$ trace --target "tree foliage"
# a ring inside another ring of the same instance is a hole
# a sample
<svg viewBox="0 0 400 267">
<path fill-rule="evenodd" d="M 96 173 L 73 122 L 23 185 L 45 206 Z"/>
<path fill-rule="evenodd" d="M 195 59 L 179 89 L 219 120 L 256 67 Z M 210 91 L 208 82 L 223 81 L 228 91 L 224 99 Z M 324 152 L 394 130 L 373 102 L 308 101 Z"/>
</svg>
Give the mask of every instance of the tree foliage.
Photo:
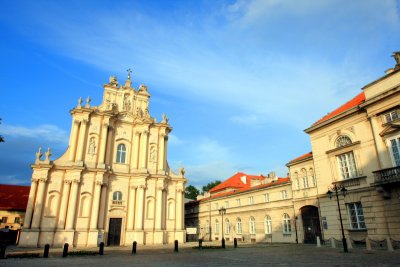
<svg viewBox="0 0 400 267">
<path fill-rule="evenodd" d="M 217 180 L 213 182 L 210 182 L 206 185 L 202 187 L 202 193 L 209 191 L 209 190 L 218 185 L 222 182 L 218 180 Z"/>
<path fill-rule="evenodd" d="M 185 198 L 196 200 L 198 195 L 200 194 L 200 191 L 195 187 L 191 185 L 190 185 L 186 187 L 185 194 Z"/>
<path fill-rule="evenodd" d="M 4 137 L 0 135 L 0 143 L 3 142 L 4 142 Z M 0 123 L 1 125 L 1 120 L 2 120 L 0 117 Z"/>
</svg>

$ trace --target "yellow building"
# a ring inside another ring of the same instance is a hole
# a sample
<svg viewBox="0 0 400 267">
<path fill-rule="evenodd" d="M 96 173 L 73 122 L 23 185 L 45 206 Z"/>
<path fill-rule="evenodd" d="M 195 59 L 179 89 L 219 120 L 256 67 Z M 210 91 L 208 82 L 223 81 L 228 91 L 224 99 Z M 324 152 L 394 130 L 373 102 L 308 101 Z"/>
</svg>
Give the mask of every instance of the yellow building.
<svg viewBox="0 0 400 267">
<path fill-rule="evenodd" d="M 400 240 L 400 186 L 400 69 L 400 53 L 396 52 L 394 56 L 397 64 L 394 68 L 388 70 L 384 76 L 363 87 L 361 93 L 340 107 L 324 117 L 305 130 L 310 137 L 312 149 L 312 153 L 306 154 L 288 163 L 292 183 L 294 210 L 298 219 L 299 228 L 304 228 L 300 232 L 299 239 L 305 241 L 312 240 L 317 235 L 322 235 L 324 239 L 333 238 L 342 239 L 338 205 L 335 198 L 330 199 L 326 194 L 329 189 L 332 193 L 335 188 L 339 189 L 339 202 L 345 236 L 349 240 L 366 242 L 366 238 L 373 240 Z"/>
<path fill-rule="evenodd" d="M 248 242 L 295 242 L 296 238 L 296 230 L 294 220 L 294 215 L 291 192 L 291 187 L 289 178 L 277 178 L 273 172 L 266 176 L 258 175 L 250 175 L 239 172 L 201 196 L 195 201 L 187 203 L 185 206 L 186 211 L 185 220 L 186 227 L 191 228 L 193 227 L 198 228 L 198 235 L 194 238 L 201 238 L 204 240 L 220 240 L 224 237 L 226 241 L 231 241 L 235 238 L 241 241 Z M 220 213 L 225 208 L 225 215 Z"/>
<path fill-rule="evenodd" d="M 175 240 L 185 242 L 183 200 L 186 180 L 183 167 L 177 175 L 170 170 L 167 160 L 167 147 L 168 135 L 172 129 L 168 122 L 168 118 L 164 113 L 160 122 L 149 115 L 149 93 L 146 86 L 140 85 L 138 89 L 131 87 L 130 72 L 124 85 L 118 85 L 117 77 L 110 77 L 109 83 L 104 85 L 103 102 L 98 106 L 91 106 L 89 97 L 84 105 L 80 98 L 77 107 L 71 110 L 72 123 L 69 146 L 64 155 L 54 161 L 50 160 L 51 153 L 50 148 L 45 154 L 45 160 L 40 149 L 36 154 L 36 162 L 32 166 L 33 170 L 32 181 L 20 246 L 42 246 L 46 244 L 60 246 L 66 243 L 76 246 L 94 246 L 103 241 L 110 245 L 131 245 L 133 241 L 143 244 L 156 244 L 171 243 Z"/>
</svg>

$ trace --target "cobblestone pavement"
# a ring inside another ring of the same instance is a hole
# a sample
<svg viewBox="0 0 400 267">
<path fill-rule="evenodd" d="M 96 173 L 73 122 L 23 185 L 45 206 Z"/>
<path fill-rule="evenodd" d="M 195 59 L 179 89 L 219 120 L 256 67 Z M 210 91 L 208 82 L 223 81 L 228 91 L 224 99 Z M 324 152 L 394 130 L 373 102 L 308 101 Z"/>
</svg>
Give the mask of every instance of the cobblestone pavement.
<svg viewBox="0 0 400 267">
<path fill-rule="evenodd" d="M 65 258 L 61 257 L 62 249 L 51 249 L 50 257 L 46 259 L 42 258 L 12 258 L 0 260 L 0 266 L 94 266 L 160 266 L 164 267 L 173 266 L 253 266 L 366 266 L 400 266 L 400 249 L 393 252 L 379 250 L 369 251 L 362 249 L 354 249 L 345 254 L 342 250 L 326 247 L 318 248 L 312 245 L 297 244 L 273 244 L 241 245 L 235 249 L 229 244 L 226 249 L 214 248 L 200 250 L 191 248 L 197 243 L 187 243 L 181 246 L 178 253 L 173 252 L 173 245 L 155 246 L 138 246 L 137 255 L 131 255 L 131 247 L 117 247 L 111 248 L 105 247 L 104 256 L 69 256 Z M 7 253 L 20 253 L 27 252 L 27 249 L 13 248 L 8 248 Z M 213 244 L 204 243 L 205 247 Z M 42 249 L 34 251 L 42 253 Z M 97 250 L 95 248 L 85 250 Z"/>
</svg>

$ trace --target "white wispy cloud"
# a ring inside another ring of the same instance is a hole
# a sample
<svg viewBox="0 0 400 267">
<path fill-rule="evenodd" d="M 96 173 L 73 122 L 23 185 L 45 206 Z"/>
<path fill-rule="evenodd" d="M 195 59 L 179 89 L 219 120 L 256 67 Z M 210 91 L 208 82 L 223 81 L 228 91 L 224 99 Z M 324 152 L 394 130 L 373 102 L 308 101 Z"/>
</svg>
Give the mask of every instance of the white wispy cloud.
<svg viewBox="0 0 400 267">
<path fill-rule="evenodd" d="M 69 139 L 66 131 L 54 125 L 42 125 L 30 128 L 22 126 L 17 126 L 6 124 L 2 124 L 0 127 L 0 133 L 4 135 L 7 140 L 7 136 L 14 138 L 23 137 L 38 139 L 42 140 L 46 140 L 50 142 L 55 143 L 67 144 Z"/>
</svg>

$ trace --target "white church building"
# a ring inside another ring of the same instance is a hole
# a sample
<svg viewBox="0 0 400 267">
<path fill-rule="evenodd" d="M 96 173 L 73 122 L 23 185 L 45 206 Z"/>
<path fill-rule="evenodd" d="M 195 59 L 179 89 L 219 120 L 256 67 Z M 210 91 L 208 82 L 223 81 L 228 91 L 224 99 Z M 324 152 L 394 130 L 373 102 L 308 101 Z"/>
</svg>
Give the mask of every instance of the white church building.
<svg viewBox="0 0 400 267">
<path fill-rule="evenodd" d="M 185 241 L 184 218 L 184 192 L 186 180 L 183 167 L 177 175 L 170 170 L 167 160 L 167 151 L 168 135 L 172 129 L 168 122 L 168 118 L 164 113 L 160 122 L 149 115 L 149 94 L 145 85 L 140 85 L 138 89 L 133 88 L 129 72 L 125 85 L 118 85 L 117 77 L 110 77 L 109 83 L 104 85 L 103 102 L 98 106 L 91 106 L 89 97 L 84 105 L 80 98 L 77 107 L 71 110 L 72 126 L 68 149 L 60 158 L 50 161 L 50 148 L 43 157 L 41 149 L 36 154 L 36 161 L 32 166 L 33 172 L 30 192 L 23 229 L 19 245 L 29 247 L 43 246 L 47 244 L 54 246 L 61 246 L 65 243 L 75 246 L 95 246 L 100 242 L 110 245 L 131 245 L 134 240 L 139 244 L 161 244 Z"/>
</svg>

